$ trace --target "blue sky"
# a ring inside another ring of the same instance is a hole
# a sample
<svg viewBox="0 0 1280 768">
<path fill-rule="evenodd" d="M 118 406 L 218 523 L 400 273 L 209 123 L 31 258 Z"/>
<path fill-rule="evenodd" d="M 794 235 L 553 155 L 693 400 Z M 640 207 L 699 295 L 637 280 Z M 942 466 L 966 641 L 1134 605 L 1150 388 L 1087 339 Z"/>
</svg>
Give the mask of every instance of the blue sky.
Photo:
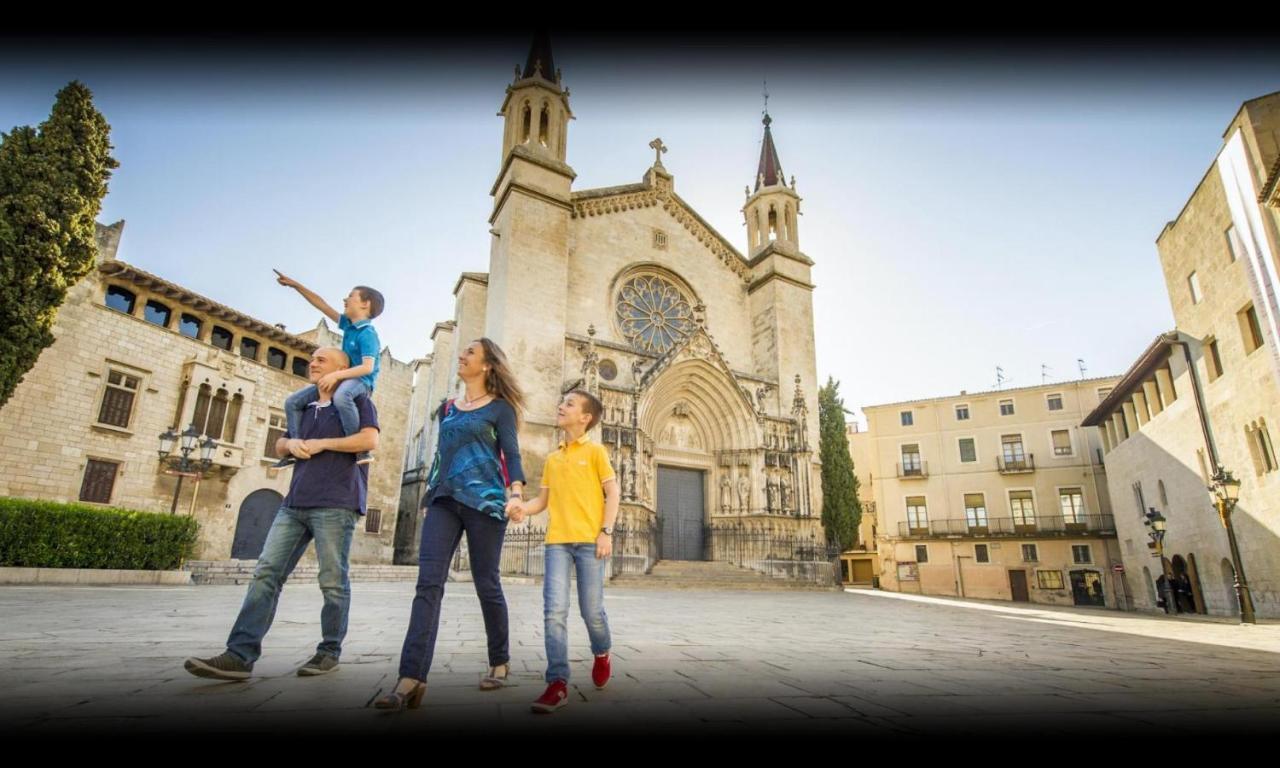
<svg viewBox="0 0 1280 768">
<path fill-rule="evenodd" d="M 812 257 L 819 375 L 838 378 L 848 407 L 992 388 L 1000 364 L 1011 387 L 1038 384 L 1046 364 L 1052 381 L 1078 377 L 1076 358 L 1084 358 L 1090 376 L 1117 374 L 1172 320 L 1154 241 L 1211 166 L 1226 126 L 1243 101 L 1280 89 L 1275 55 L 1222 51 L 1151 54 L 1079 48 L 1050 55 L 958 48 L 942 51 L 772 52 L 726 42 L 673 56 L 623 48 L 609 54 L 568 41 L 554 48 L 575 113 L 568 150 L 578 189 L 637 182 L 653 160 L 649 140 L 661 135 L 678 193 L 739 248 L 746 249 L 740 207 L 759 156 L 762 79 L 768 77 L 774 134 L 785 173 L 796 177 L 804 203 L 801 246 Z M 275 266 L 336 301 L 356 282 L 379 286 L 389 301 L 379 327 L 383 340 L 402 361 L 427 353 L 433 323 L 453 317 L 451 291 L 459 271 L 487 271 L 489 190 L 498 169 L 502 124 L 495 114 L 526 44 L 515 39 L 483 48 L 406 51 L 379 57 L 360 47 L 264 56 L 236 49 L 126 53 L 122 47 L 82 59 L 40 47 L 0 54 L 0 130 L 44 120 L 57 90 L 73 77 L 88 83 L 111 126 L 118 168 L 100 220 L 127 220 L 120 258 L 290 330 L 309 329 L 318 318 L 303 301 L 271 280 Z"/>
</svg>

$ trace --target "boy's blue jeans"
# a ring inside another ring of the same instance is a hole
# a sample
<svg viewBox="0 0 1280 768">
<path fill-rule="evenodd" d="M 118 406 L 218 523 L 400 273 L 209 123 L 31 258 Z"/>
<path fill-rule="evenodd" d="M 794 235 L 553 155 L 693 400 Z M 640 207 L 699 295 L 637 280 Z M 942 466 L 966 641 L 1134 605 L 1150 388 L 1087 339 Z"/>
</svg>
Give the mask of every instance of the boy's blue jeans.
<svg viewBox="0 0 1280 768">
<path fill-rule="evenodd" d="M 227 640 L 227 650 L 251 665 L 261 656 L 262 641 L 272 623 L 284 584 L 313 538 L 319 567 L 318 580 L 324 599 L 321 615 L 322 642 L 317 646 L 317 653 L 340 657 L 342 641 L 347 633 L 350 600 L 349 555 L 358 513 L 350 509 L 326 508 L 293 508 L 281 506 L 269 531 L 241 609 Z"/>
<path fill-rule="evenodd" d="M 364 382 L 359 378 L 341 381 L 333 393 L 332 400 L 341 421 L 345 435 L 350 436 L 359 432 L 360 416 L 354 401 L 358 396 L 371 394 Z M 289 435 L 295 437 L 300 435 L 301 420 L 309 403 L 319 400 L 319 392 L 316 385 L 311 384 L 289 395 L 285 402 L 286 423 Z"/>
<path fill-rule="evenodd" d="M 603 602 L 603 586 L 610 559 L 597 559 L 595 542 L 575 544 L 546 544 L 545 549 L 544 599 L 544 635 L 548 666 L 545 678 L 548 683 L 558 680 L 569 681 L 567 617 L 569 606 L 569 582 L 571 568 L 576 572 L 579 608 L 586 625 L 593 654 L 599 655 L 611 650 L 611 638 Z"/>
</svg>

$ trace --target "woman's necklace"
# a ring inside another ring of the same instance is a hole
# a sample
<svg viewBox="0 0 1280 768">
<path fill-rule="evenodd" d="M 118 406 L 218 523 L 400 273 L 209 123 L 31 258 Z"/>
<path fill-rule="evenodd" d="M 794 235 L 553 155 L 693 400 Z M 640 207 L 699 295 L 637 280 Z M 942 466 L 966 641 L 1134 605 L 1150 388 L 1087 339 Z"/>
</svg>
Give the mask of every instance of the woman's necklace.
<svg viewBox="0 0 1280 768">
<path fill-rule="evenodd" d="M 489 395 L 489 392 L 485 392 L 473 399 L 464 396 L 463 401 L 463 407 L 468 410 L 472 409 L 475 404 Z"/>
</svg>

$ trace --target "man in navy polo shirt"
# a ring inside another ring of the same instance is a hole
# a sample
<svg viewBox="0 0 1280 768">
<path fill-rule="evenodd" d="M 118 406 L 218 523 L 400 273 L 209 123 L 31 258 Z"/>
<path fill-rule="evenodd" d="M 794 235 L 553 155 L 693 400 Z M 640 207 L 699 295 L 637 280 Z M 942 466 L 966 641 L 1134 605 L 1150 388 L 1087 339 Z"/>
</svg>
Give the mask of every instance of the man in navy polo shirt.
<svg viewBox="0 0 1280 768">
<path fill-rule="evenodd" d="M 315 655 L 298 670 L 299 675 L 320 675 L 336 669 L 347 627 L 350 598 L 349 553 L 356 522 L 366 511 L 368 466 L 357 464 L 356 454 L 376 449 L 380 433 L 376 411 L 367 394 L 354 399 L 359 413 L 359 431 L 347 437 L 329 392 L 308 405 L 297 435 L 288 432 L 276 442 L 277 456 L 288 454 L 307 460 L 296 463 L 289 491 L 272 524 L 241 609 L 222 654 L 209 658 L 188 658 L 183 667 L 195 676 L 227 680 L 246 680 L 261 652 L 261 643 L 272 622 L 283 585 L 311 541 L 315 541 L 319 570 L 318 579 L 324 600 L 321 616 L 322 640 Z M 327 347 L 316 350 L 309 366 L 309 378 L 314 384 L 327 374 L 350 366 L 344 351 Z"/>
</svg>

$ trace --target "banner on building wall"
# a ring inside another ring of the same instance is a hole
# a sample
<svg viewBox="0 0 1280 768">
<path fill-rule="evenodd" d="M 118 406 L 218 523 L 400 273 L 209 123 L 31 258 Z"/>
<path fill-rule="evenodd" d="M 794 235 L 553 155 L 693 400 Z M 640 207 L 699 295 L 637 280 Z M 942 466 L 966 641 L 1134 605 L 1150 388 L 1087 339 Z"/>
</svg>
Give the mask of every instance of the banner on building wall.
<svg viewBox="0 0 1280 768">
<path fill-rule="evenodd" d="M 1237 129 L 1218 156 L 1217 164 L 1235 233 L 1232 246 L 1244 250 L 1236 255 L 1246 259 L 1254 295 L 1254 303 L 1264 334 L 1268 337 L 1269 355 L 1275 376 L 1280 377 L 1280 312 L 1276 292 L 1280 279 L 1263 227 L 1262 212 L 1257 202 L 1258 196 L 1248 161 L 1242 132 Z"/>
</svg>

